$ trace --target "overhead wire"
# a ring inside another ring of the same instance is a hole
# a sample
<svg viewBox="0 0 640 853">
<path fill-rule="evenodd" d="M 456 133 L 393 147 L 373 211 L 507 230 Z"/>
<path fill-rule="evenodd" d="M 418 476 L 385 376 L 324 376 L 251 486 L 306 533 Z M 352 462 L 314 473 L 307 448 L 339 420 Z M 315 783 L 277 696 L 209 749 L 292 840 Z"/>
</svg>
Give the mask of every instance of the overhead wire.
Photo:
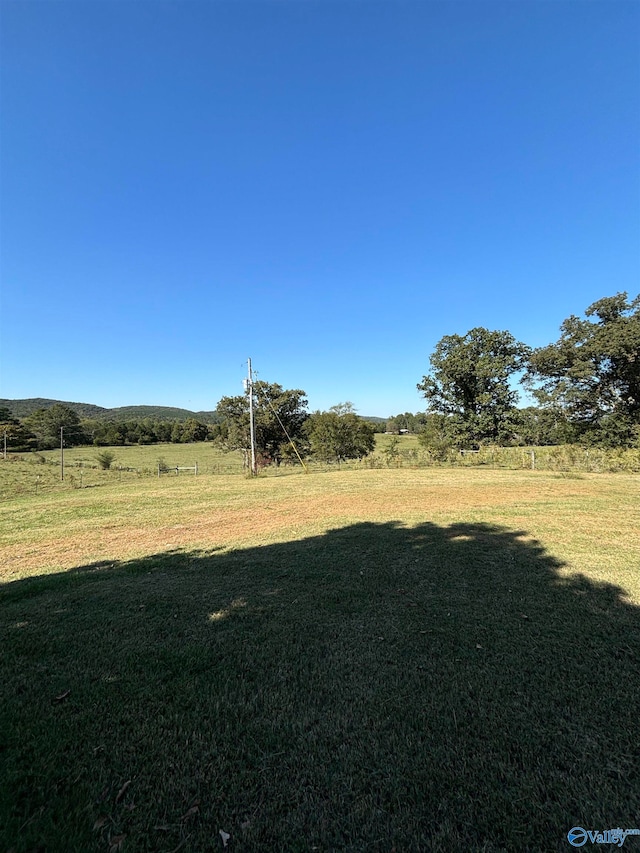
<svg viewBox="0 0 640 853">
<path fill-rule="evenodd" d="M 302 458 L 294 442 L 268 396 L 259 388 L 259 379 L 257 383 L 253 383 L 253 387 L 262 394 L 267 403 L 270 407 L 293 449 L 305 472 L 308 474 L 309 470 Z M 254 370 L 254 374 L 258 375 L 257 371 Z"/>
</svg>

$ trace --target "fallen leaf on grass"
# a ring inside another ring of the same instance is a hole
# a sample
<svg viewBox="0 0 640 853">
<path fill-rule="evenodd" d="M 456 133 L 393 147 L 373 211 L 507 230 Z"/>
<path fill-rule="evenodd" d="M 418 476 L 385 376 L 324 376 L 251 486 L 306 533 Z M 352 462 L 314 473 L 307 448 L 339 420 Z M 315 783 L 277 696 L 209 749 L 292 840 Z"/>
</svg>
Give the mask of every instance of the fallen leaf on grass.
<svg viewBox="0 0 640 853">
<path fill-rule="evenodd" d="M 97 831 L 103 828 L 109 820 L 109 815 L 103 814 L 98 817 L 94 823 L 93 828 L 94 831 Z"/>
<path fill-rule="evenodd" d="M 116 805 L 121 800 L 128 788 L 131 784 L 131 780 L 127 780 L 122 786 L 115 798 Z"/>
<path fill-rule="evenodd" d="M 199 800 L 196 800 L 194 803 L 182 817 L 180 821 L 184 821 L 190 817 L 194 815 L 199 813 Z"/>
<path fill-rule="evenodd" d="M 483 649 L 483 646 L 479 644 L 476 644 L 476 649 Z"/>
<path fill-rule="evenodd" d="M 59 703 L 63 701 L 69 697 L 71 691 L 70 690 L 66 690 L 54 698 L 52 701 L 55 704 Z"/>
<path fill-rule="evenodd" d="M 220 835 L 222 840 L 223 846 L 224 847 L 226 848 L 228 844 L 230 838 L 230 834 L 221 829 L 219 832 Z"/>
</svg>

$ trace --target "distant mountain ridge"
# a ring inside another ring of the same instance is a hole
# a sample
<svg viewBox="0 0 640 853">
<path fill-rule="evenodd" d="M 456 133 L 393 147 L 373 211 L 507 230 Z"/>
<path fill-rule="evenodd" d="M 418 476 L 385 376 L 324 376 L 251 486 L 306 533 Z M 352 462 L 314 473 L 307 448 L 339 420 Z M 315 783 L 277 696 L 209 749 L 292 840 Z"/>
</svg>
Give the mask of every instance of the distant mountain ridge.
<svg viewBox="0 0 640 853">
<path fill-rule="evenodd" d="M 215 423 L 221 419 L 216 411 L 202 411 L 196 412 L 178 407 L 156 406 L 130 406 L 111 408 L 102 407 L 94 404 L 65 401 L 43 398 L 29 398 L 27 399 L 0 399 L 0 407 L 5 407 L 11 411 L 15 418 L 23 418 L 39 409 L 47 409 L 56 404 L 62 404 L 76 412 L 80 417 L 104 420 L 134 420 L 146 418 L 157 420 L 183 421 L 191 417 L 206 423 Z"/>
<path fill-rule="evenodd" d="M 73 402 L 44 398 L 28 398 L 26 399 L 0 399 L 0 406 L 9 409 L 14 417 L 23 418 L 37 410 L 49 408 L 56 404 L 62 404 L 73 410 L 81 417 L 102 420 L 135 420 L 150 418 L 154 420 L 183 421 L 189 418 L 194 418 L 205 423 L 219 423 L 221 418 L 217 411 L 200 411 L 196 412 L 178 407 L 158 406 L 128 406 L 112 408 L 107 408 L 88 403 Z M 367 416 L 360 416 L 365 420 L 377 424 L 382 424 L 386 422 L 386 418 Z"/>
</svg>

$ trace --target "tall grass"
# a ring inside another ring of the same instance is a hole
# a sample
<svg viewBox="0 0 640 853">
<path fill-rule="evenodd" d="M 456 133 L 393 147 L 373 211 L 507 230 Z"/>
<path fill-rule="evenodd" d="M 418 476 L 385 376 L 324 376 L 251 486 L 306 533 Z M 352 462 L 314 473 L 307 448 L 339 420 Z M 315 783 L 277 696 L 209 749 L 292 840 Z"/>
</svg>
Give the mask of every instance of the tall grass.
<svg viewBox="0 0 640 853">
<path fill-rule="evenodd" d="M 481 466 L 513 470 L 530 469 L 562 472 L 611 473 L 621 472 L 640 473 L 640 448 L 613 449 L 572 445 L 534 447 L 511 447 L 485 446 L 476 451 L 461 451 L 451 448 L 442 458 L 438 458 L 420 445 L 417 436 L 399 436 L 396 458 L 389 457 L 388 447 L 393 436 L 378 436 L 376 452 L 363 463 L 373 467 L 395 467 L 470 467 Z"/>
</svg>

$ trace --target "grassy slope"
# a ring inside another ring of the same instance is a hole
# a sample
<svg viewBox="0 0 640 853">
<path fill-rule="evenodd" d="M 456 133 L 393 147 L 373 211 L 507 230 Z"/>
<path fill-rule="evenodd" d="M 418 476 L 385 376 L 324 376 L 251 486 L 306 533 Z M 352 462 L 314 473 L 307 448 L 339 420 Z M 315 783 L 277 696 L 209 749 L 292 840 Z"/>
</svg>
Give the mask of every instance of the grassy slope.
<svg viewBox="0 0 640 853">
<path fill-rule="evenodd" d="M 3 663 L 0 672 L 7 698 L 0 711 L 2 786 L 0 845 L 17 850 L 107 850 L 121 842 L 123 851 L 222 849 L 217 830 L 226 830 L 239 850 L 538 850 L 567 849 L 566 831 L 577 823 L 588 828 L 636 827 L 640 804 L 638 730 L 640 591 L 637 477 L 593 475 L 574 480 L 543 472 L 438 469 L 353 471 L 248 480 L 237 477 L 153 479 L 13 500 L 0 506 L 0 529 L 5 557 L 1 598 Z"/>
</svg>

